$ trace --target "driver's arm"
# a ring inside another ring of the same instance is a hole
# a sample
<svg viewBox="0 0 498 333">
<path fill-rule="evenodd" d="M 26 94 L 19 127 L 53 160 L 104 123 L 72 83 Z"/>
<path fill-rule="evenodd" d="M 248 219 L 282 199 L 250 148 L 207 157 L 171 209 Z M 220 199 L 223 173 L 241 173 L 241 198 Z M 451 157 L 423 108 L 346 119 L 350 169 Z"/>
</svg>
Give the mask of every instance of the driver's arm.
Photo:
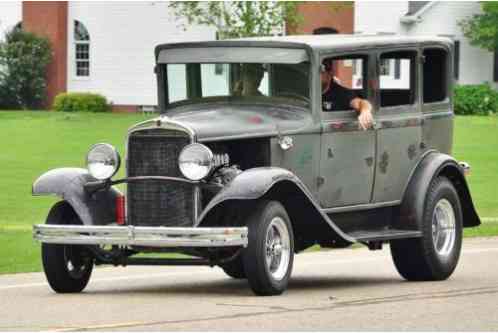
<svg viewBox="0 0 498 333">
<path fill-rule="evenodd" d="M 364 130 L 369 129 L 373 124 L 372 107 L 368 100 L 357 97 L 354 97 L 350 103 L 351 107 L 359 113 L 358 119 L 360 127 Z"/>
</svg>

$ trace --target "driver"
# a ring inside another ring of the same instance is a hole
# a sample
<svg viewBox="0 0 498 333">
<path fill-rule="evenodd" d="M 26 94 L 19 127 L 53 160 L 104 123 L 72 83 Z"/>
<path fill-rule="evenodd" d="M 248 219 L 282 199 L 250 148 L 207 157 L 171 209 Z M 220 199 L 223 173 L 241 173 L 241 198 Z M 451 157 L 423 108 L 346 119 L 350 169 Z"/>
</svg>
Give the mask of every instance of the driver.
<svg viewBox="0 0 498 333">
<path fill-rule="evenodd" d="M 235 85 L 233 91 L 233 95 L 238 96 L 263 96 L 263 94 L 259 91 L 259 87 L 264 76 L 264 67 L 260 64 L 242 64 L 241 69 L 242 78 Z"/>
<path fill-rule="evenodd" d="M 364 130 L 371 128 L 373 123 L 372 108 L 371 104 L 368 101 L 357 96 L 354 91 L 344 87 L 338 83 L 338 79 L 333 76 L 333 62 L 329 60 L 324 60 L 321 71 L 322 99 L 323 111 L 335 111 L 353 109 L 359 114 L 358 117 L 359 126 Z"/>
</svg>

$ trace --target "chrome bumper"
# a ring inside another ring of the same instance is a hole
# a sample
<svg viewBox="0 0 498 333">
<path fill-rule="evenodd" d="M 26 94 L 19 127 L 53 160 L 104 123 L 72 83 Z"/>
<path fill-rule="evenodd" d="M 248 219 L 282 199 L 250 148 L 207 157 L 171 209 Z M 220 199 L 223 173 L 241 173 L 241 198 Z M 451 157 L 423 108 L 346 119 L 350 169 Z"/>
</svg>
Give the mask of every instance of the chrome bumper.
<svg viewBox="0 0 498 333">
<path fill-rule="evenodd" d="M 62 244 L 101 245 L 139 246 L 162 247 L 218 247 L 241 246 L 246 247 L 248 243 L 248 231 L 247 227 L 231 227 L 227 228 L 217 227 L 206 228 L 200 227 L 194 228 L 160 227 L 109 226 L 87 226 L 65 225 L 52 225 L 41 224 L 33 226 L 33 237 L 43 243 Z"/>
</svg>

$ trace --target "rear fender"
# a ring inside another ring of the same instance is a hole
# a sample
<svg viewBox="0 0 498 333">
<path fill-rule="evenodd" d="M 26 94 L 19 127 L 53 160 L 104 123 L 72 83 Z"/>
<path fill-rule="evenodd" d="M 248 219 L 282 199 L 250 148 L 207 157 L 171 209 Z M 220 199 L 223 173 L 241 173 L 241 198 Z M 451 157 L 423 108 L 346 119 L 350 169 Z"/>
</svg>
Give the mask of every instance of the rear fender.
<svg viewBox="0 0 498 333">
<path fill-rule="evenodd" d="M 208 203 L 198 219 L 198 225 L 210 223 L 216 210 L 233 203 L 237 208 L 241 201 L 249 201 L 259 199 L 276 200 L 282 203 L 286 209 L 292 222 L 296 238 L 306 234 L 313 238 L 317 234 L 326 235 L 331 240 L 343 243 L 353 243 L 355 239 L 344 233 L 320 208 L 309 191 L 296 175 L 289 171 L 278 167 L 262 167 L 247 170 L 239 174 Z M 307 239 L 307 241 L 314 241 L 318 239 Z"/>
<path fill-rule="evenodd" d="M 86 169 L 78 168 L 57 168 L 49 171 L 40 176 L 33 184 L 32 189 L 32 194 L 36 196 L 47 195 L 55 195 L 61 198 L 71 206 L 82 221 L 84 225 L 103 225 L 115 222 L 116 197 L 121 195 L 120 191 L 111 186 L 108 190 L 96 192 L 90 195 L 84 190 L 84 185 L 88 182 L 97 180 L 89 174 Z"/>
<path fill-rule="evenodd" d="M 425 205 L 426 194 L 433 179 L 439 176 L 445 176 L 452 182 L 459 196 L 462 208 L 463 222 L 463 227 L 473 227 L 481 224 L 480 219 L 475 209 L 465 177 L 462 169 L 454 158 L 448 155 L 437 152 L 432 152 L 425 156 L 415 170 L 405 191 L 400 209 L 400 217 L 397 222 L 399 228 L 409 228 L 419 230 L 423 216 Z"/>
</svg>

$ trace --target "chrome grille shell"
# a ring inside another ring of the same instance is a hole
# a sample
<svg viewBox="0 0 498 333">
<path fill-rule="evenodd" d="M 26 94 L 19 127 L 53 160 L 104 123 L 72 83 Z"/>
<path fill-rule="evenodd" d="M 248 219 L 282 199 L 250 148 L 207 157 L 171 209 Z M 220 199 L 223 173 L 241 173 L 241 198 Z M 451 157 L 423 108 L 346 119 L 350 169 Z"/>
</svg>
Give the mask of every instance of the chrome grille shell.
<svg viewBox="0 0 498 333">
<path fill-rule="evenodd" d="M 139 226 L 167 226 L 190 227 L 195 226 L 198 215 L 199 195 L 199 189 L 191 184 L 176 182 L 163 182 L 155 180 L 143 180 L 143 181 L 127 184 L 127 224 Z M 195 141 L 195 136 L 192 130 L 165 117 L 161 117 L 138 125 L 129 131 L 127 142 L 127 155 L 126 164 L 128 177 L 147 176 L 164 176 L 184 178 L 178 168 L 178 155 L 183 147 Z"/>
</svg>

